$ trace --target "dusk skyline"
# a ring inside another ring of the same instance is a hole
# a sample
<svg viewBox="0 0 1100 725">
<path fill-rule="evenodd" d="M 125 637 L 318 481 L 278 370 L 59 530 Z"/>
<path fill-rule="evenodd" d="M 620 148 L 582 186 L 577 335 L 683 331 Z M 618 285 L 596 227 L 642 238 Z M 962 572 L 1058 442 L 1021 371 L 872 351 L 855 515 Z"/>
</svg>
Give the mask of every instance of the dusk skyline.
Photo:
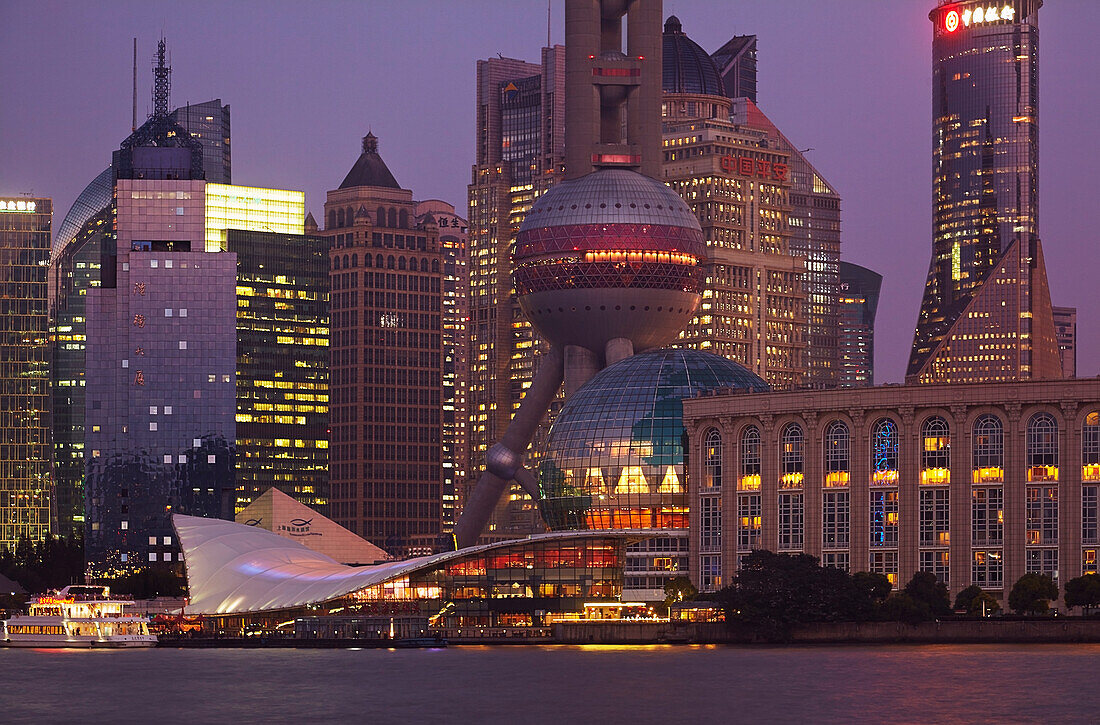
<svg viewBox="0 0 1100 725">
<path fill-rule="evenodd" d="M 379 137 L 379 150 L 399 183 L 418 199 L 440 198 L 464 210 L 474 150 L 475 61 L 498 55 L 536 62 L 546 39 L 546 5 L 542 3 L 272 3 L 38 3 L 32 6 L 5 2 L 0 60 L 0 195 L 31 194 L 53 197 L 56 227 L 81 189 L 110 162 L 110 152 L 130 133 L 132 37 L 138 37 L 138 123 L 147 118 L 150 102 L 150 61 L 159 35 L 166 36 L 173 66 L 172 107 L 218 98 L 232 107 L 234 183 L 304 190 L 307 209 L 320 219 L 325 190 L 335 187 L 359 154 L 360 138 L 370 130 Z M 737 33 L 759 37 L 759 104 L 816 166 L 840 192 L 843 200 L 842 258 L 884 274 L 876 334 L 876 383 L 902 381 L 931 250 L 931 1 L 742 3 L 665 0 L 664 15 L 678 15 L 686 33 L 710 52 Z M 1079 308 L 1078 371 L 1083 378 L 1100 373 L 1100 295 L 1092 278 L 1087 171 L 1100 161 L 1092 136 L 1094 112 L 1100 103 L 1100 79 L 1085 71 L 1089 32 L 1100 19 L 1100 4 L 1050 0 L 1042 9 L 1040 76 L 1040 227 L 1054 304 Z M 552 3 L 550 42 L 562 43 L 561 0 Z"/>
</svg>

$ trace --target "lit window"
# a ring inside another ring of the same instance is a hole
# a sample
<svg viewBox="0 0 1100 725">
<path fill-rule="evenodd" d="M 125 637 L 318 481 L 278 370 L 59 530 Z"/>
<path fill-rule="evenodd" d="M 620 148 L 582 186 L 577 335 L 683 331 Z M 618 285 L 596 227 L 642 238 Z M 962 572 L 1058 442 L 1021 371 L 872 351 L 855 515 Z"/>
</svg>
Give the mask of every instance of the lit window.
<svg viewBox="0 0 1100 725">
<path fill-rule="evenodd" d="M 128 530 L 128 521 L 122 521 L 121 524 L 121 529 L 124 530 Z"/>
</svg>

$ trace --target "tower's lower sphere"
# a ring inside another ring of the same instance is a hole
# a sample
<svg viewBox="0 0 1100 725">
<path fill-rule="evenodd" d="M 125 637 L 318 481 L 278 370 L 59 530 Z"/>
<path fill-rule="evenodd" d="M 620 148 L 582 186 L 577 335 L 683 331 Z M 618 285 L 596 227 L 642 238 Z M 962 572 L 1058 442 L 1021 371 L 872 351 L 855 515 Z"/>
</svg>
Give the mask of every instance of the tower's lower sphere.
<svg viewBox="0 0 1100 725">
<path fill-rule="evenodd" d="M 682 400 L 723 387 L 764 393 L 770 388 L 762 379 L 739 364 L 714 354 L 691 350 L 665 348 L 634 355 L 605 368 L 569 397 L 555 420 L 539 462 L 538 473 L 543 518 L 552 529 L 687 529 L 688 494 L 684 474 Z"/>
<path fill-rule="evenodd" d="M 556 344 L 580 346 L 600 352 L 609 340 L 627 337 L 638 351 L 668 343 L 684 328 L 700 303 L 705 246 L 698 220 L 683 200 L 663 183 L 638 173 L 620 169 L 603 169 L 574 180 L 559 183 L 535 202 L 521 226 L 513 256 L 513 279 L 521 308 L 543 337 Z"/>
</svg>

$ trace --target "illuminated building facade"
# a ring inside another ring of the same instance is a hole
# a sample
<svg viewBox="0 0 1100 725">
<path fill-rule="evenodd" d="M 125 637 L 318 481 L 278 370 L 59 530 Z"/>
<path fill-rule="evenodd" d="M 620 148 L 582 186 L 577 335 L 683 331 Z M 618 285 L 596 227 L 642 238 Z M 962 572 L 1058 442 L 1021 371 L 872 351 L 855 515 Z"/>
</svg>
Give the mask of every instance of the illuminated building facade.
<svg viewBox="0 0 1100 725">
<path fill-rule="evenodd" d="M 691 489 L 691 576 L 702 591 L 714 591 L 736 573 L 739 560 L 754 549 L 813 554 L 829 567 L 885 574 L 898 587 L 919 570 L 933 572 L 955 594 L 973 583 L 1004 601 L 1013 585 L 1026 571 L 1051 575 L 1057 583 L 1097 570 L 1100 475 L 1100 380 L 1068 380 L 974 384 L 885 386 L 868 389 L 703 397 L 684 401 L 684 420 L 689 434 L 688 477 L 699 484 Z"/>
<path fill-rule="evenodd" d="M 0 449 L 0 550 L 13 548 L 22 536 L 34 541 L 50 533 L 50 477 L 49 430 L 47 418 L 49 387 L 48 301 L 47 286 L 53 202 L 48 198 L 0 198 L 0 270 L 4 271 L 0 285 Z"/>
<path fill-rule="evenodd" d="M 840 262 L 839 305 L 839 387 L 871 387 L 874 383 L 874 327 L 882 276 L 866 268 L 847 262 Z"/>
<path fill-rule="evenodd" d="M 84 477 L 85 301 L 87 290 L 99 284 L 101 258 L 115 248 L 114 196 L 115 168 L 108 167 L 89 183 L 74 202 L 54 235 L 50 271 L 50 294 L 51 376 L 52 473 L 55 505 L 55 531 L 64 537 L 84 526 Z M 229 107 L 216 100 L 177 108 L 168 118 L 191 131 L 191 138 L 201 145 L 204 176 L 208 182 L 231 184 L 230 123 Z"/>
<path fill-rule="evenodd" d="M 561 177 L 564 162 L 565 114 L 565 49 L 561 45 L 543 49 L 540 64 L 505 58 L 481 59 L 477 64 L 477 147 L 468 194 L 469 214 L 468 287 L 468 441 L 470 462 L 480 462 L 508 425 L 534 375 L 536 351 L 544 346 L 519 307 L 513 292 L 511 250 L 523 218 L 535 200 Z M 498 506 L 485 536 L 498 539 L 542 530 L 534 501 L 515 485 L 507 501 Z M 468 467 L 469 479 L 459 485 L 469 489 L 476 480 L 479 466 Z"/>
<path fill-rule="evenodd" d="M 790 225 L 792 176 L 791 153 L 768 138 L 776 133 L 773 127 L 739 125 L 730 120 L 731 102 L 726 96 L 719 72 L 711 58 L 683 33 L 678 19 L 672 15 L 664 25 L 664 95 L 662 104 L 664 160 L 661 178 L 687 202 L 702 226 L 707 245 L 703 299 L 700 310 L 683 331 L 677 344 L 711 352 L 741 363 L 776 388 L 796 387 L 806 383 L 807 295 L 805 285 L 806 260 L 792 251 Z"/>
<path fill-rule="evenodd" d="M 699 351 L 667 348 L 639 353 L 604 369 L 568 398 L 553 425 L 538 464 L 540 506 L 547 525 L 554 530 L 577 529 L 599 530 L 616 529 L 653 530 L 661 535 L 627 548 L 626 599 L 661 600 L 667 580 L 687 572 L 688 482 L 685 478 L 682 411 L 682 400 L 722 389 L 765 392 L 769 386 L 746 368 L 723 357 Z"/>
<path fill-rule="evenodd" d="M 86 289 L 85 410 L 85 545 L 88 570 L 94 575 L 153 565 L 175 566 L 180 554 L 168 517 L 177 512 L 216 517 L 231 516 L 234 485 L 236 306 L 236 254 L 205 251 L 205 189 L 201 146 L 168 118 L 168 69 L 161 40 L 154 92 L 154 113 L 151 119 L 123 142 L 112 163 L 116 174 L 113 240 L 103 242 L 98 286 Z"/>
<path fill-rule="evenodd" d="M 225 250 L 237 256 L 236 303 L 236 491 L 234 508 L 237 513 L 272 486 L 316 510 L 327 510 L 329 332 L 328 297 L 329 282 L 327 240 L 315 236 L 230 228 L 224 235 Z M 207 231 L 209 244 L 211 189 L 207 184 Z"/>
<path fill-rule="evenodd" d="M 1072 307 L 1053 307 L 1053 313 L 1057 339 L 1064 378 L 1076 378 L 1076 346 L 1077 324 L 1077 309 Z"/>
<path fill-rule="evenodd" d="M 442 526 L 443 333 L 442 289 L 444 256 L 439 245 L 440 226 L 425 216 L 419 222 L 411 191 L 401 188 L 378 153 L 378 139 L 369 133 L 363 140 L 362 153 L 338 189 L 327 193 L 324 236 L 329 242 L 330 296 L 330 517 L 355 533 L 398 556 L 434 548 Z"/>
<path fill-rule="evenodd" d="M 1038 230 L 1038 12 L 1043 0 L 1013 0 L 1007 3 L 941 2 L 929 15 L 933 25 L 933 253 L 906 377 L 909 382 L 930 383 L 1060 378 L 1061 374 L 1047 279 Z"/>
<path fill-rule="evenodd" d="M 429 215 L 439 228 L 439 243 L 443 257 L 442 304 L 443 348 L 442 371 L 442 527 L 445 534 L 451 531 L 461 506 L 459 495 L 464 493 L 469 466 L 468 433 L 468 338 L 467 334 L 469 281 L 467 249 L 468 243 L 468 221 L 457 214 L 453 205 L 439 200 L 419 201 L 416 207 L 417 225 L 429 222 Z"/>
</svg>

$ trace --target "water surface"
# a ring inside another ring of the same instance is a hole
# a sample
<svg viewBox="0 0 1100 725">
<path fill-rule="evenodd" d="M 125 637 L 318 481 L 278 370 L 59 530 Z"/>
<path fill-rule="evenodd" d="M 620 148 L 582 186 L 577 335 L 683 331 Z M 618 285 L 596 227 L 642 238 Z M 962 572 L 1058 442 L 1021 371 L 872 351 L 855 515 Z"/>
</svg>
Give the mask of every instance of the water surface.
<svg viewBox="0 0 1100 725">
<path fill-rule="evenodd" d="M 163 649 L 111 651 L 0 649 L 0 722 L 148 723 L 283 722 L 308 723 L 612 723 L 896 723 L 1100 723 L 1100 645 L 933 645 L 929 646 L 828 647 L 540 646 L 457 647 L 439 650 L 189 650 Z"/>
</svg>

